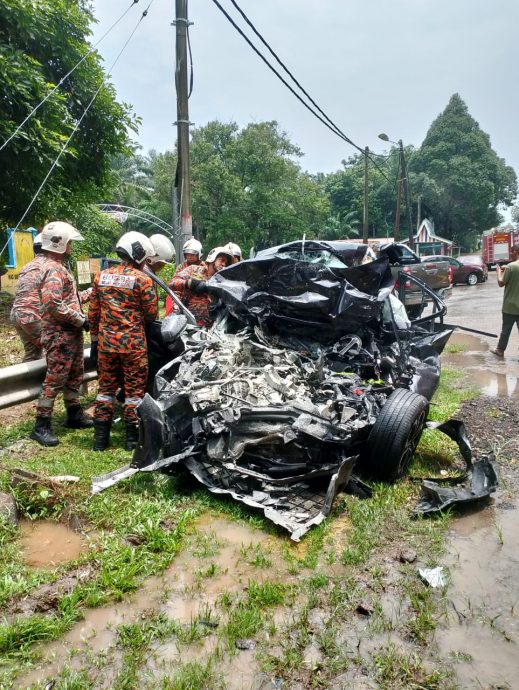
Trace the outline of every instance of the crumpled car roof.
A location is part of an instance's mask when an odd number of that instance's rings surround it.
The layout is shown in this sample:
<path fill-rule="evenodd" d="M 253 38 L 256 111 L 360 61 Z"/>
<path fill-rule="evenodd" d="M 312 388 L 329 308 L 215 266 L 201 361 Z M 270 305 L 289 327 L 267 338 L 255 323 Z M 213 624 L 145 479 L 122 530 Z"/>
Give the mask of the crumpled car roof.
<path fill-rule="evenodd" d="M 210 290 L 233 315 L 241 320 L 254 325 L 258 323 L 274 332 L 296 332 L 321 341 L 330 341 L 356 329 L 359 325 L 378 319 L 383 302 L 393 289 L 394 283 L 387 258 L 382 258 L 367 264 L 347 266 L 341 261 L 351 254 L 359 260 L 362 256 L 358 249 L 337 251 L 331 243 L 310 241 L 286 244 L 273 255 L 258 255 L 255 259 L 239 262 L 219 272 L 209 280 Z M 290 255 L 290 251 L 311 253 L 327 251 L 339 260 L 331 264 L 299 260 Z"/>

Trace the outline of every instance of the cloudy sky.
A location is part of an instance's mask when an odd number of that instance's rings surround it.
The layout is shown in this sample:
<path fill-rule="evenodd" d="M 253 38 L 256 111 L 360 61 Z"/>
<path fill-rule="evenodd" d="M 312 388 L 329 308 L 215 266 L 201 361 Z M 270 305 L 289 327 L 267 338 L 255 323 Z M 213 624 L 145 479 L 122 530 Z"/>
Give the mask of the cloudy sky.
<path fill-rule="evenodd" d="M 241 7 L 314 99 L 355 143 L 381 153 L 385 145 L 376 135 L 384 130 L 392 140 L 402 138 L 405 144 L 420 145 L 432 120 L 443 110 L 452 94 L 458 91 L 482 129 L 489 134 L 495 151 L 519 172 L 518 101 L 519 27 L 519 2 L 515 0 L 240 0 Z M 306 111 L 256 56 L 210 0 L 192 0 L 189 4 L 190 32 L 194 66 L 194 89 L 190 102 L 190 120 L 200 127 L 215 118 L 244 125 L 252 121 L 276 120 L 305 154 L 300 165 L 311 172 L 329 172 L 341 168 L 341 160 L 354 152 Z M 119 98 L 131 104 L 143 121 L 138 139 L 146 152 L 150 147 L 162 151 L 174 146 L 176 110 L 174 87 L 174 0 L 153 0 L 148 14 L 112 73 Z M 108 69 L 150 0 L 141 0 L 99 47 Z M 95 28 L 94 41 L 126 10 L 131 0 L 93 0 L 98 23 Z M 237 18 L 230 0 L 221 0 L 221 4 Z"/>

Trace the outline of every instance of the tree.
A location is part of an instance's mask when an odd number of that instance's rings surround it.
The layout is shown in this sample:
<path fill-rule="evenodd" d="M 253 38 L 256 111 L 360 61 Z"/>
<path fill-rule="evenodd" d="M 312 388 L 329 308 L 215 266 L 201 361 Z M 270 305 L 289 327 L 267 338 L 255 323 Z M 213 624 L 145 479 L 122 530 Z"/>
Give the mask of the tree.
<path fill-rule="evenodd" d="M 469 248 L 482 231 L 498 224 L 501 219 L 497 209 L 501 205 L 510 206 L 517 193 L 517 179 L 514 170 L 492 150 L 489 136 L 483 131 L 469 113 L 466 105 L 458 94 L 454 94 L 445 109 L 431 125 L 419 151 L 408 163 L 414 175 L 411 180 L 414 193 L 421 193 L 423 210 L 434 218 L 435 227 L 440 235 L 453 240 L 461 246 Z"/>
<path fill-rule="evenodd" d="M 193 213 L 195 230 L 207 246 L 215 246 L 232 240 L 240 244 L 245 251 L 252 247 L 258 249 L 303 237 L 316 237 L 322 229 L 329 212 L 329 203 L 322 186 L 315 177 L 303 172 L 296 161 L 302 154 L 298 147 L 291 143 L 286 134 L 280 131 L 276 122 L 266 122 L 250 124 L 241 130 L 235 123 L 223 123 L 215 121 L 193 132 L 191 154 L 193 189 Z"/>
<path fill-rule="evenodd" d="M 356 154 L 347 160 L 342 161 L 343 169 L 325 176 L 323 184 L 326 192 L 329 196 L 332 210 L 332 217 L 340 223 L 336 229 L 337 237 L 350 237 L 360 234 L 359 228 L 362 228 L 364 199 L 364 155 Z M 390 237 L 393 233 L 396 203 L 396 187 L 398 172 L 398 149 L 392 149 L 386 159 L 380 161 L 377 168 L 372 161 L 368 161 L 368 188 L 369 222 L 368 234 L 372 237 Z M 401 222 L 405 226 L 404 214 Z M 401 213 L 404 213 L 403 203 Z"/>
<path fill-rule="evenodd" d="M 52 95 L 0 154 L 0 166 L 4 172 L 0 182 L 0 222 L 13 225 L 19 221 L 66 141 L 83 115 L 87 106 L 99 88 L 99 93 L 39 196 L 37 202 L 25 219 L 26 223 L 38 225 L 55 214 L 55 210 L 66 199 L 79 206 L 103 198 L 109 184 L 110 156 L 129 150 L 127 128 L 136 129 L 137 122 L 127 105 L 118 103 L 113 86 L 107 81 L 98 52 L 92 52 L 73 73 Z M 31 2 L 4 0 L 0 4 L 0 81 L 2 88 L 0 99 L 0 144 L 6 141 L 30 112 L 89 51 L 90 24 L 94 19 L 87 3 L 81 0 L 35 0 Z"/>

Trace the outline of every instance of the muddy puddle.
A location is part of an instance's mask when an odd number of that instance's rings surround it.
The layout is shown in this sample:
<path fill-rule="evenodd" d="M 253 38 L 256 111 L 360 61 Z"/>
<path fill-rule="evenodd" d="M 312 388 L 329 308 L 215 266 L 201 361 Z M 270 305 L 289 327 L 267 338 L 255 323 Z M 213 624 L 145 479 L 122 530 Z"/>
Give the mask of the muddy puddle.
<path fill-rule="evenodd" d="M 506 397 L 519 396 L 519 363 L 511 359 L 507 355 L 501 359 L 490 353 L 488 344 L 476 336 L 457 331 L 453 333 L 449 341 L 449 345 L 464 348 L 459 352 L 443 352 L 441 362 L 445 365 L 464 369 L 468 374 L 473 384 L 481 390 L 483 395 L 494 397 Z"/>
<path fill-rule="evenodd" d="M 78 558 L 88 547 L 87 542 L 82 535 L 74 531 L 64 524 L 49 521 L 40 520 L 36 521 L 22 521 L 19 526 L 24 560 L 27 565 L 36 569 L 50 569 Z"/>
<path fill-rule="evenodd" d="M 88 655 L 116 654 L 117 626 L 146 619 L 150 612 L 160 612 L 183 625 L 199 624 L 208 628 L 207 637 L 182 649 L 181 655 L 176 639 L 170 638 L 164 643 L 155 646 L 147 664 L 147 671 L 173 674 L 179 664 L 207 657 L 218 645 L 218 620 L 222 613 L 217 604 L 223 592 L 232 597 L 242 596 L 250 581 L 272 580 L 272 571 L 279 574 L 280 582 L 288 576 L 287 567 L 274 540 L 260 530 L 222 518 L 204 516 L 196 525 L 186 541 L 186 546 L 163 575 L 147 579 L 137 592 L 120 603 L 85 611 L 83 620 L 79 622 L 58 641 L 40 648 L 43 658 L 38 668 L 18 680 L 16 688 L 25 688 L 37 683 L 43 684 L 55 678 L 65 664 L 76 670 L 83 666 Z M 241 690 L 253 688 L 259 673 L 252 650 L 237 650 L 222 670 L 228 690 Z M 108 677 L 102 687 L 111 687 Z"/>
<path fill-rule="evenodd" d="M 436 631 L 436 639 L 441 655 L 456 661 L 454 665 L 460 687 L 467 688 L 518 688 L 517 673 L 518 669 L 517 648 L 519 641 L 519 588 L 517 584 L 517 573 L 519 569 L 519 513 L 516 505 L 507 510 L 495 510 L 490 507 L 481 512 L 459 518 L 454 521 L 447 563 L 450 567 L 452 583 L 448 591 L 448 627 Z"/>
<path fill-rule="evenodd" d="M 453 519 L 445 562 L 450 569 L 451 581 L 447 594 L 448 600 L 447 620 L 436 632 L 435 637 L 441 656 L 451 660 L 459 688 L 518 688 L 517 673 L 517 646 L 519 642 L 519 587 L 517 583 L 519 560 L 519 506 L 502 499 L 509 477 L 502 477 L 502 486 L 496 495 L 496 500 L 480 511 L 461 515 Z M 496 399 L 513 398 L 519 403 L 519 367 L 513 352 L 500 360 L 489 352 L 489 345 L 477 337 L 465 333 L 455 332 L 448 343 L 464 347 L 463 352 L 442 354 L 442 363 L 465 369 L 471 383 L 481 389 L 482 394 Z"/>

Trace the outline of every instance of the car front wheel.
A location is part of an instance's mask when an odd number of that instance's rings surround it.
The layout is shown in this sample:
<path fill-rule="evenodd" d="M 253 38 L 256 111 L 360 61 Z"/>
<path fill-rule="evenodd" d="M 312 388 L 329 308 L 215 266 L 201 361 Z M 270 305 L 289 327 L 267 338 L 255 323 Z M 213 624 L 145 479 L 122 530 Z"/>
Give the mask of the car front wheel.
<path fill-rule="evenodd" d="M 476 273 L 469 273 L 466 279 L 467 284 L 470 285 L 476 285 L 478 282 L 478 277 Z"/>
<path fill-rule="evenodd" d="M 389 482 L 393 482 L 403 476 L 411 463 L 414 453 L 419 442 L 427 419 L 429 404 L 425 397 L 405 389 L 397 389 L 388 398 L 381 410 L 367 440 L 365 452 L 361 460 L 361 469 L 373 479 Z"/>

